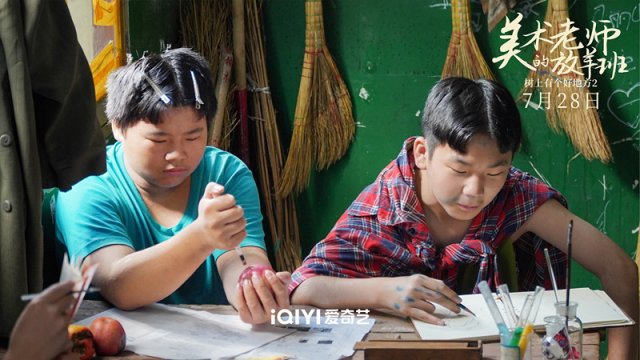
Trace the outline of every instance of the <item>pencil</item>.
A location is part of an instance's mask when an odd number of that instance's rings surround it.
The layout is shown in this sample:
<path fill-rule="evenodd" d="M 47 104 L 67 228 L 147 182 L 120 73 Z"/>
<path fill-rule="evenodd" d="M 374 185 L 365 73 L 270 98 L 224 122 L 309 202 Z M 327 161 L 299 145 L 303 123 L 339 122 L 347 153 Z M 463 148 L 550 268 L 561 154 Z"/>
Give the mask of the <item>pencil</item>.
<path fill-rule="evenodd" d="M 100 290 L 100 289 L 96 287 L 89 287 L 89 288 L 83 291 L 81 290 L 77 290 L 69 292 L 69 294 L 89 293 L 93 293 L 101 291 Z M 37 297 L 38 296 L 42 294 L 40 293 L 32 293 L 30 294 L 24 294 L 20 296 L 21 301 L 30 301 Z"/>

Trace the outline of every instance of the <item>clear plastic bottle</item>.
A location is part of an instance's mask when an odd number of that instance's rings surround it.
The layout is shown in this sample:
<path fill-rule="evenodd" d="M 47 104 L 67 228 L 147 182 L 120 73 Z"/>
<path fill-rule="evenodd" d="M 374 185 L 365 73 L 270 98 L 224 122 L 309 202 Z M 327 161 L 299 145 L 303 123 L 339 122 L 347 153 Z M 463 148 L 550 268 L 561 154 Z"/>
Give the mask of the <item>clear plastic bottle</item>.
<path fill-rule="evenodd" d="M 564 318 L 557 315 L 544 317 L 546 332 L 541 344 L 542 346 L 541 350 L 543 355 L 543 358 L 551 360 L 560 360 L 567 359 L 569 349 L 566 335 Z"/>
<path fill-rule="evenodd" d="M 570 350 L 567 355 L 566 359 L 570 359 L 574 360 L 578 359 L 582 359 L 583 327 L 581 320 L 577 316 L 577 311 L 578 303 L 570 301 L 568 307 L 565 302 L 557 302 L 555 305 L 557 315 L 563 319 L 568 327 L 568 333 L 570 341 Z"/>

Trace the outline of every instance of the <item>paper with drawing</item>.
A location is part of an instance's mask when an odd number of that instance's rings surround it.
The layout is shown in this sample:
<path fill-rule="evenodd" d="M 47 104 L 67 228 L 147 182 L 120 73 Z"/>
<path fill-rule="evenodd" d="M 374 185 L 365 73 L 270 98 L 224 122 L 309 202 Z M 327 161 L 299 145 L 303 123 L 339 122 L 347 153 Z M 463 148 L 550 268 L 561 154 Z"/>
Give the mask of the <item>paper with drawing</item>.
<path fill-rule="evenodd" d="M 375 320 L 370 318 L 356 323 L 329 323 L 324 317 L 320 317 L 319 324 L 303 325 L 294 325 L 290 327 L 297 331 L 241 356 L 237 359 L 244 360 L 276 358 L 283 355 L 295 360 L 313 360 L 318 359 L 321 353 L 323 359 L 341 359 L 353 355 L 354 351 L 354 344 L 364 338 L 374 325 Z"/>
<path fill-rule="evenodd" d="M 159 304 L 155 304 L 130 312 L 114 309 L 110 309 L 79 322 L 84 325 L 90 324 L 96 317 L 105 316 L 111 317 L 121 322 L 127 334 L 127 350 L 144 355 L 175 359 L 204 359 L 234 357 L 270 342 L 295 331 L 291 329 L 283 329 L 272 326 L 254 326 L 244 323 L 235 315 L 216 315 L 208 312 L 186 309 Z"/>
<path fill-rule="evenodd" d="M 108 310 L 83 320 L 78 324 L 89 325 L 96 317 L 107 316 L 117 319 L 122 323 L 127 335 L 127 350 L 143 355 L 174 359 L 249 359 L 259 357 L 281 355 L 297 359 L 316 359 L 319 354 L 323 354 L 324 359 L 337 359 L 352 355 L 354 342 L 361 340 L 371 329 L 375 320 L 367 319 L 365 323 L 351 324 L 327 324 L 323 317 L 319 322 L 313 321 L 314 325 L 303 326 L 291 325 L 285 328 L 268 325 L 253 326 L 243 323 L 237 315 L 222 315 L 158 304 L 154 304 L 131 312 L 114 309 Z"/>
<path fill-rule="evenodd" d="M 418 320 L 412 319 L 415 327 L 423 340 L 461 340 L 466 339 L 499 340 L 498 329 L 481 294 L 473 294 L 471 295 L 461 295 L 464 305 L 476 313 L 477 318 L 464 312 L 456 314 L 440 306 L 436 306 L 436 315 L 444 319 L 446 326 L 441 326 L 428 324 Z M 587 288 L 571 289 L 571 300 L 578 303 L 577 316 L 582 320 L 584 329 L 630 325 L 634 322 L 609 298 L 607 294 L 600 290 L 595 291 Z M 542 329 L 544 325 L 544 317 L 555 314 L 555 297 L 552 291 L 545 291 L 541 305 L 534 324 L 537 329 Z M 527 295 L 533 292 L 516 292 L 510 294 L 518 314 Z M 497 304 L 504 317 L 505 310 L 501 303 L 498 299 Z M 561 290 L 557 293 L 560 299 L 565 299 L 565 291 Z"/>

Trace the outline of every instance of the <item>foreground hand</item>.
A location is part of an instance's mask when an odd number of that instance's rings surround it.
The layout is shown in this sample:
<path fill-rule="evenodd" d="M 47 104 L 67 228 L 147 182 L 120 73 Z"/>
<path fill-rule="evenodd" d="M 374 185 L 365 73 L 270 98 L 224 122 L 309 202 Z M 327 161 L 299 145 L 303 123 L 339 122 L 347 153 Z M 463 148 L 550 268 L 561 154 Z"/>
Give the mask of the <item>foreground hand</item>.
<path fill-rule="evenodd" d="M 68 336 L 67 327 L 70 321 L 71 309 L 75 299 L 71 292 L 75 283 L 71 281 L 55 284 L 46 289 L 42 294 L 31 301 L 24 310 L 14 326 L 11 336 L 8 351 L 5 356 L 4 360 L 23 359 L 39 359 L 48 360 L 71 350 L 72 344 Z"/>
<path fill-rule="evenodd" d="M 459 314 L 460 310 L 457 305 L 461 300 L 458 295 L 441 281 L 421 274 L 414 274 L 414 275 L 403 277 L 391 278 L 390 287 L 387 292 L 386 304 L 389 308 L 399 312 L 404 315 L 429 323 L 439 325 L 444 325 L 444 321 L 433 315 L 435 308 L 433 303 L 437 303 L 454 312 Z"/>
<path fill-rule="evenodd" d="M 262 277 L 258 276 L 255 272 L 250 280 L 245 280 L 242 284 L 238 283 L 237 294 L 237 307 L 241 320 L 246 323 L 253 324 L 260 324 L 269 321 L 272 308 L 277 313 L 280 309 L 289 308 L 290 304 L 289 299 L 288 286 L 291 280 L 291 274 L 287 272 L 281 272 L 275 273 L 267 269 Z"/>

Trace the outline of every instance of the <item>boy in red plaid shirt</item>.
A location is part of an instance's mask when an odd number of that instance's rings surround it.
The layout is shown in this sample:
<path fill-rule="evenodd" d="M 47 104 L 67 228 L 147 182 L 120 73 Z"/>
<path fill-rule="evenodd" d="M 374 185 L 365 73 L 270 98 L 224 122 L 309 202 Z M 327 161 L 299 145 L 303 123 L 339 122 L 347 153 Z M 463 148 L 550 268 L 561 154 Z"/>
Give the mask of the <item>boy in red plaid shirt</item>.
<path fill-rule="evenodd" d="M 492 81 L 449 78 L 438 82 L 431 91 L 425 106 L 422 127 L 424 136 L 407 139 L 400 153 L 359 196 L 341 217 L 326 238 L 315 246 L 300 268 L 295 271 L 290 287 L 292 304 L 307 304 L 327 308 L 386 308 L 429 323 L 445 324 L 432 314 L 437 303 L 457 313 L 460 300 L 456 287 L 461 270 L 470 266 L 476 269 L 475 284 L 486 279 L 493 288 L 501 282 L 495 252 L 502 244 L 512 244 L 517 261 L 519 290 L 532 290 L 537 284 L 551 288 L 542 250 L 550 247 L 553 267 L 562 288 L 564 279 L 567 224 L 573 219 L 573 258 L 600 278 L 605 291 L 637 322 L 638 318 L 637 266 L 622 249 L 604 234 L 569 211 L 562 195 L 544 183 L 510 165 L 522 139 L 520 117 L 514 100 L 505 88 Z M 611 329 L 609 333 L 609 354 L 612 359 L 637 358 L 637 326 Z"/>

